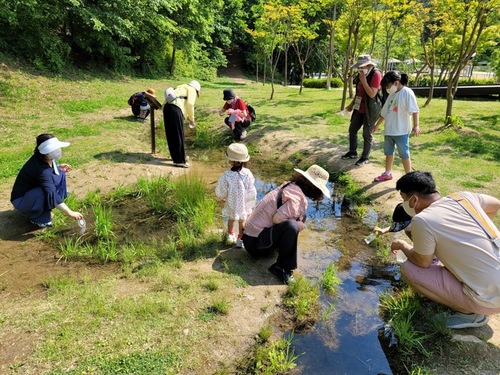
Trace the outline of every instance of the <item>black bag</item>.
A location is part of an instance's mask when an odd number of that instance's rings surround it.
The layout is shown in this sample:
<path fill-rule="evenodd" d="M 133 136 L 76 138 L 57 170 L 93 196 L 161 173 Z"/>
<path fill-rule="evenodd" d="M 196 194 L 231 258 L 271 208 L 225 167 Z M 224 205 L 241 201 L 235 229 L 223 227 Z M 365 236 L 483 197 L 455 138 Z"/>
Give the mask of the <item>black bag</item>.
<path fill-rule="evenodd" d="M 249 114 L 251 118 L 251 121 L 255 121 L 256 119 L 256 114 L 255 110 L 252 106 L 247 103 L 245 103 L 246 106 Z"/>
<path fill-rule="evenodd" d="M 378 91 L 374 98 L 370 98 L 365 92 L 366 98 L 366 116 L 369 127 L 373 127 L 380 116 L 381 110 L 385 102 L 387 95 L 384 94 L 385 90 L 382 88 L 378 90 Z M 371 79 L 376 69 L 374 69 L 367 78 L 368 82 L 371 83 Z"/>

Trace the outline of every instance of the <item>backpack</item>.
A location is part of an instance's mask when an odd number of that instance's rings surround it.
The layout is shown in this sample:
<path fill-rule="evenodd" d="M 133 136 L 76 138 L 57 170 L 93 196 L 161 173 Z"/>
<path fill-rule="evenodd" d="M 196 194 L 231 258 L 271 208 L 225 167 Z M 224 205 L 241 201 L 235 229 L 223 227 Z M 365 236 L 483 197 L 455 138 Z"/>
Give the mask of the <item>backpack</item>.
<path fill-rule="evenodd" d="M 255 121 L 256 119 L 256 113 L 254 107 L 249 104 L 245 102 L 245 104 L 247 108 L 249 114 L 251 118 L 251 121 Z"/>
<path fill-rule="evenodd" d="M 174 102 L 177 98 L 175 91 L 176 90 L 172 87 L 168 87 L 165 91 L 164 95 L 167 102 L 168 103 L 170 104 Z"/>
<path fill-rule="evenodd" d="M 385 102 L 387 95 L 383 89 L 381 88 L 377 93 L 374 98 L 370 98 L 367 94 L 366 97 L 366 116 L 370 127 L 373 126 L 380 116 L 381 110 Z M 376 69 L 373 69 L 367 78 L 367 80 L 371 85 L 371 80 Z"/>

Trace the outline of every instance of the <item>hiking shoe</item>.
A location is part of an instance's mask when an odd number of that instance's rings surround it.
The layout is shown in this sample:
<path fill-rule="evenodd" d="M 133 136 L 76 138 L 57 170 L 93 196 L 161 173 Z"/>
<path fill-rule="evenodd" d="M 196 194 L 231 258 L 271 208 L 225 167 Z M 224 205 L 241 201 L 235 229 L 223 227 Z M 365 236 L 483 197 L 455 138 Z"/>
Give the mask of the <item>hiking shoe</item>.
<path fill-rule="evenodd" d="M 228 234 L 227 241 L 227 243 L 233 245 L 237 243 L 237 239 L 235 235 L 233 234 Z"/>
<path fill-rule="evenodd" d="M 357 157 L 357 153 L 355 152 L 348 152 L 340 157 L 344 160 L 349 159 L 356 159 Z"/>
<path fill-rule="evenodd" d="M 446 323 L 448 328 L 453 329 L 474 328 L 483 326 L 487 324 L 489 319 L 486 315 L 471 313 L 468 314 L 457 312 L 447 317 L 447 321 Z"/>
<path fill-rule="evenodd" d="M 392 180 L 393 176 L 392 177 L 392 173 L 388 173 L 384 172 L 379 176 L 374 179 L 375 182 L 379 182 Z"/>
<path fill-rule="evenodd" d="M 236 242 L 236 247 L 239 248 L 244 248 L 244 244 L 242 239 L 240 238 L 238 238 Z"/>
<path fill-rule="evenodd" d="M 365 165 L 363 164 L 368 164 L 370 162 L 368 158 L 361 157 L 360 159 L 356 161 L 355 165 L 358 166 Z"/>
<path fill-rule="evenodd" d="M 191 166 L 187 163 L 175 163 L 173 164 L 175 167 L 184 168 L 188 168 Z"/>
<path fill-rule="evenodd" d="M 269 267 L 269 271 L 285 284 L 288 284 L 295 281 L 295 279 L 291 270 L 286 270 L 276 265 L 276 263 Z"/>

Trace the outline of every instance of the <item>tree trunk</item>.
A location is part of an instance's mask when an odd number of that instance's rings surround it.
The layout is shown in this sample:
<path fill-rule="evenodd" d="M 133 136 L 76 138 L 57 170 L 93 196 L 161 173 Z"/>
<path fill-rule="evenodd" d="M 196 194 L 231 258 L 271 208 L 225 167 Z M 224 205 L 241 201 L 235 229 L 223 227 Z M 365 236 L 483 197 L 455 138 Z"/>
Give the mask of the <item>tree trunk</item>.
<path fill-rule="evenodd" d="M 334 44 L 335 28 L 333 25 L 330 27 L 329 44 L 329 50 L 328 63 L 327 84 L 327 89 L 331 91 L 331 84 L 333 68 L 333 64 Z M 336 3 L 334 6 L 334 13 L 333 20 L 335 23 L 336 17 Z"/>
<path fill-rule="evenodd" d="M 285 49 L 285 53 L 284 70 L 284 86 L 287 87 L 288 85 L 288 49 L 289 51 L 288 43 L 286 43 Z"/>
<path fill-rule="evenodd" d="M 171 59 L 171 63 L 169 68 L 169 72 L 170 76 L 173 76 L 175 61 L 176 48 L 174 45 L 172 52 Z"/>

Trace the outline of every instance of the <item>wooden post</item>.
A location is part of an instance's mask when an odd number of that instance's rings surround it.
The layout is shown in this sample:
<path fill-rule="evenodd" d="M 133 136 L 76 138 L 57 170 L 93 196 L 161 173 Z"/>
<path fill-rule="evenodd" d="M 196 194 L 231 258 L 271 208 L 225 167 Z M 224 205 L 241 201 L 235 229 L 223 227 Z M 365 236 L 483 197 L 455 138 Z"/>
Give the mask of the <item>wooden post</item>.
<path fill-rule="evenodd" d="M 151 153 L 154 154 L 156 150 L 155 149 L 155 119 L 154 112 L 155 114 L 155 109 L 161 109 L 162 107 L 161 103 L 157 100 L 155 96 L 147 92 L 144 92 L 144 96 L 146 100 L 149 104 L 151 108 L 150 117 L 151 139 Z"/>
<path fill-rule="evenodd" d="M 154 154 L 155 154 L 155 118 L 154 113 L 155 115 L 155 111 L 154 107 L 151 106 L 150 120 L 151 136 L 151 153 Z"/>

